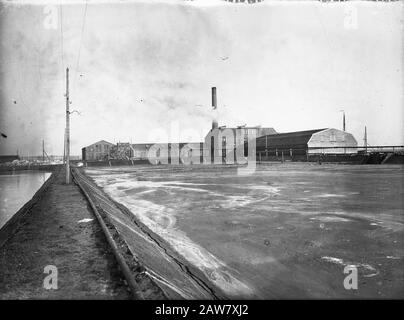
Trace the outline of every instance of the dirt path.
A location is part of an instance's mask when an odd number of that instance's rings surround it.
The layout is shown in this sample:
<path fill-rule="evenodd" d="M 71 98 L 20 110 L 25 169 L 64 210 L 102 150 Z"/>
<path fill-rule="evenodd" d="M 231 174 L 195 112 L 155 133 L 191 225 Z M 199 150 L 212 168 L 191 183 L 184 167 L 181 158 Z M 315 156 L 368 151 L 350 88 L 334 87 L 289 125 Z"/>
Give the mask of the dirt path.
<path fill-rule="evenodd" d="M 45 193 L 24 218 L 24 224 L 19 230 L 0 250 L 0 299 L 129 299 L 131 295 L 125 284 L 117 263 L 96 220 L 79 188 L 75 184 L 65 185 L 63 181 L 64 176 L 61 170 Z M 43 287 L 45 276 L 44 269 L 48 265 L 57 266 L 58 276 L 58 290 L 48 290 Z M 87 222 L 77 222 L 83 219 L 94 219 Z"/>

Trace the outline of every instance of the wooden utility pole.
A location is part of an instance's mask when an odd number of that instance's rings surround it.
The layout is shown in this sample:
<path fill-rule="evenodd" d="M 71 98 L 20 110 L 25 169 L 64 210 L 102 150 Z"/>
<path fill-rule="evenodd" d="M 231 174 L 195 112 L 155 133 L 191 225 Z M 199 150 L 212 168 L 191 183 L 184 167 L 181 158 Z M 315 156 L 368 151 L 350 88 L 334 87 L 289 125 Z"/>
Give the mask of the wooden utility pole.
<path fill-rule="evenodd" d="M 42 162 L 46 161 L 45 160 L 45 153 L 44 144 L 44 140 L 42 140 Z"/>
<path fill-rule="evenodd" d="M 64 146 L 63 161 L 63 165 L 67 164 L 66 163 L 66 130 L 65 128 L 64 135 Z"/>
<path fill-rule="evenodd" d="M 65 164 L 66 172 L 66 184 L 70 184 L 70 118 L 69 103 L 70 105 L 69 98 L 69 68 L 67 68 L 66 71 L 66 128 L 65 137 L 66 157 L 66 166 Z"/>
<path fill-rule="evenodd" d="M 367 144 L 368 146 L 367 139 L 367 128 L 365 125 L 364 138 L 364 143 L 365 149 L 365 153 L 367 153 Z"/>

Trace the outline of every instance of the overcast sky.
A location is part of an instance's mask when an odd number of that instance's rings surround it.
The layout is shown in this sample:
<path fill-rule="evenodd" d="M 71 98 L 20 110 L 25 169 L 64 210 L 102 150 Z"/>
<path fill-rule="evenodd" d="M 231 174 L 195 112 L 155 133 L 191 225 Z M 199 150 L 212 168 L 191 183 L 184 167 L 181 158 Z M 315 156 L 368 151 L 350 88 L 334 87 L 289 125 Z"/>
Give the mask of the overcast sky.
<path fill-rule="evenodd" d="M 342 109 L 346 111 L 347 128 L 362 145 L 364 126 L 368 126 L 368 143 L 373 144 L 404 144 L 403 115 L 403 2 L 389 3 L 357 2 L 353 4 L 306 2 L 282 3 L 269 1 L 257 4 L 233 4 L 218 0 L 194 1 L 167 0 L 163 1 L 134 1 L 124 4 L 102 4 L 89 1 L 86 12 L 83 4 L 56 6 L 53 11 L 41 5 L 19 5 L 2 3 L 0 10 L 0 131 L 7 134 L 9 138 L 0 140 L 0 154 L 15 154 L 17 148 L 22 155 L 41 154 L 41 140 L 45 139 L 47 154 L 63 154 L 63 137 L 65 122 L 65 67 L 71 70 L 70 85 L 71 109 L 81 111 L 71 115 L 71 130 L 72 154 L 79 155 L 82 147 L 102 139 L 112 142 L 125 141 L 139 142 L 200 141 L 210 128 L 211 85 L 218 89 L 219 125 L 233 126 L 243 124 L 269 126 L 280 132 L 332 127 L 342 129 Z"/>

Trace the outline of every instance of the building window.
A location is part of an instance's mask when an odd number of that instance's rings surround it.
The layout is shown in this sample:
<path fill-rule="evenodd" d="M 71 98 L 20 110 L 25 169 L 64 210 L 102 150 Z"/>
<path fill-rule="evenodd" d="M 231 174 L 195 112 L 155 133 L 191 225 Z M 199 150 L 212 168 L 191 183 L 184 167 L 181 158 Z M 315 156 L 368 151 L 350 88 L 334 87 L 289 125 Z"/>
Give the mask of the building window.
<path fill-rule="evenodd" d="M 336 138 L 335 133 L 331 133 L 330 136 L 330 142 L 336 142 Z"/>

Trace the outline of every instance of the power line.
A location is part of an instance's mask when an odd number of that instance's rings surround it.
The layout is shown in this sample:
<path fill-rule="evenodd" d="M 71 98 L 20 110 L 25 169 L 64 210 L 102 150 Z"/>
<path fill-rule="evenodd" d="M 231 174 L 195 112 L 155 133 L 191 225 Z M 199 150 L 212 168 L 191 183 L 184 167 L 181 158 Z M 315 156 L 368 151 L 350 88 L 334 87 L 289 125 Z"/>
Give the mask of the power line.
<path fill-rule="evenodd" d="M 81 54 L 81 50 L 84 32 L 85 26 L 86 16 L 87 14 L 88 0 L 86 0 L 85 5 L 83 17 L 82 22 L 81 34 L 80 39 L 80 43 L 77 58 L 75 73 L 74 83 L 74 87 L 76 87 L 77 80 L 77 76 L 79 72 L 79 66 Z"/>
<path fill-rule="evenodd" d="M 64 49 L 63 38 L 64 40 L 63 33 L 63 12 L 62 5 L 61 3 L 59 4 L 60 10 L 60 25 L 61 35 L 60 33 L 61 41 L 61 53 L 62 69 L 64 73 L 64 66 L 65 68 L 64 59 Z"/>

